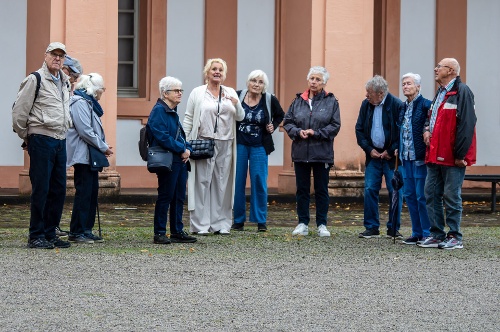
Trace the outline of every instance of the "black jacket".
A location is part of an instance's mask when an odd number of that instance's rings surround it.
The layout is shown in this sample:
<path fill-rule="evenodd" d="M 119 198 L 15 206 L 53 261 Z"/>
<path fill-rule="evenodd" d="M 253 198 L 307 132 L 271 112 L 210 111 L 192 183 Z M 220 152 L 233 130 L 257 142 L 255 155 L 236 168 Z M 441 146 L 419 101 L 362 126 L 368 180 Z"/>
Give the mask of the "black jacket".
<path fill-rule="evenodd" d="M 420 95 L 413 102 L 413 106 L 411 122 L 412 132 L 412 136 L 415 152 L 415 160 L 420 161 L 425 161 L 426 146 L 423 139 L 423 130 L 428 114 L 431 105 L 431 101 L 427 99 Z M 403 124 L 406 111 L 407 107 L 405 102 L 402 109 L 400 114 L 398 123 L 401 129 Z M 400 144 L 399 153 L 401 154 L 403 150 L 402 129 L 401 131 L 400 140 Z"/>
<path fill-rule="evenodd" d="M 399 114 L 403 108 L 403 102 L 389 93 L 388 92 L 383 106 L 382 117 L 385 138 L 385 142 L 382 151 L 374 147 L 371 137 L 371 132 L 373 120 L 373 115 L 375 106 L 371 105 L 366 99 L 362 102 L 355 128 L 356 136 L 358 145 L 365 151 L 366 157 L 366 166 L 371 160 L 370 152 L 374 149 L 378 150 L 380 152 L 386 150 L 392 158 L 389 162 L 392 169 L 395 166 L 394 153 L 399 146 L 399 126 L 398 128 Z"/>

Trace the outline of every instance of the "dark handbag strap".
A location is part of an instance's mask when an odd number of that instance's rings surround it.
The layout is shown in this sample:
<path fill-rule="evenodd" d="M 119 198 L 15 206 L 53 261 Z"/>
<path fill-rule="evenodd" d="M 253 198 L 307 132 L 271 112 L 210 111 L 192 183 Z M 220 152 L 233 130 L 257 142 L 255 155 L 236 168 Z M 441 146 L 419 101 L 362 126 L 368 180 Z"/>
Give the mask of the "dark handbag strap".
<path fill-rule="evenodd" d="M 217 112 L 216 121 L 214 128 L 214 133 L 218 132 L 217 131 L 218 120 L 220 112 L 220 107 L 222 91 L 222 86 L 220 86 L 220 88 L 218 104 Z"/>

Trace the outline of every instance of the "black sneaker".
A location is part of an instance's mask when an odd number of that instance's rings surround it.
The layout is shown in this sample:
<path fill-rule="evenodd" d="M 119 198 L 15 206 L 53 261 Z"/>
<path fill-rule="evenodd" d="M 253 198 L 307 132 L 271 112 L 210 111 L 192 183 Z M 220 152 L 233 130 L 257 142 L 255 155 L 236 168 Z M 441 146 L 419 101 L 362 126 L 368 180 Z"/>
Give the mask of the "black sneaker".
<path fill-rule="evenodd" d="M 95 243 L 103 243 L 104 241 L 104 239 L 102 237 L 95 235 L 92 233 L 85 233 L 84 236 L 89 239 L 90 239 Z"/>
<path fill-rule="evenodd" d="M 72 245 L 71 244 L 70 242 L 61 240 L 60 238 L 56 236 L 56 237 L 53 238 L 48 240 L 49 242 L 53 244 L 55 248 L 68 248 Z"/>
<path fill-rule="evenodd" d="M 42 249 L 54 249 L 54 245 L 48 241 L 44 238 L 37 238 L 33 239 L 30 239 L 28 242 L 28 246 L 29 248 Z"/>
<path fill-rule="evenodd" d="M 417 243 L 421 238 L 414 236 L 412 236 L 402 241 L 403 244 L 412 245 L 416 245 Z"/>
<path fill-rule="evenodd" d="M 68 241 L 74 243 L 80 243 L 91 244 L 95 242 L 91 239 L 82 234 L 77 234 L 79 235 L 69 235 L 68 237 Z"/>
<path fill-rule="evenodd" d="M 179 233 L 171 234 L 170 237 L 170 241 L 173 243 L 193 243 L 197 241 L 197 238 L 189 235 L 189 234 L 184 231 L 182 231 Z"/>
<path fill-rule="evenodd" d="M 267 232 L 267 227 L 265 223 L 258 223 L 258 226 L 257 231 L 260 232 Z"/>
<path fill-rule="evenodd" d="M 56 234 L 56 236 L 68 236 L 69 234 L 69 232 L 68 231 L 64 231 L 60 229 L 61 228 L 57 226 L 55 230 Z"/>
<path fill-rule="evenodd" d="M 244 231 L 244 223 L 233 223 L 233 225 L 231 227 L 232 230 L 239 231 Z"/>
<path fill-rule="evenodd" d="M 401 239 L 403 238 L 402 234 L 398 231 L 397 230 L 394 236 L 392 230 L 387 230 L 387 234 L 386 232 L 388 238 L 396 238 Z"/>
<path fill-rule="evenodd" d="M 171 242 L 171 241 L 167 236 L 163 234 L 164 235 L 154 235 L 154 243 L 157 244 L 170 244 Z"/>
<path fill-rule="evenodd" d="M 376 238 L 380 237 L 380 233 L 378 229 L 366 229 L 364 232 L 360 233 L 359 233 L 358 237 L 361 238 L 365 238 L 367 239 L 372 238 Z"/>

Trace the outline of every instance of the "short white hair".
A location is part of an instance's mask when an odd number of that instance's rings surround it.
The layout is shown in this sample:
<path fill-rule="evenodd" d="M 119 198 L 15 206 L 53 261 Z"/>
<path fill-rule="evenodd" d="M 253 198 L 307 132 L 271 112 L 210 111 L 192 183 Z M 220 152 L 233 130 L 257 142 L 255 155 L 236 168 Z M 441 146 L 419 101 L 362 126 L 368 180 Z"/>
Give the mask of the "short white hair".
<path fill-rule="evenodd" d="M 182 87 L 182 82 L 178 79 L 174 77 L 168 76 L 166 76 L 159 81 L 159 86 L 160 98 L 163 98 L 163 94 L 169 90 L 170 90 L 175 87 Z"/>
<path fill-rule="evenodd" d="M 402 81 L 406 78 L 412 78 L 416 86 L 420 86 L 421 84 L 421 76 L 419 74 L 415 74 L 415 73 L 410 72 L 405 74 L 404 74 L 401 79 Z"/>
<path fill-rule="evenodd" d="M 87 75 L 81 75 L 75 87 L 76 90 L 84 90 L 87 94 L 92 96 L 95 98 L 97 95 L 97 91 L 101 89 L 104 89 L 104 81 L 101 75 L 97 73 L 91 73 Z"/>
<path fill-rule="evenodd" d="M 267 89 L 269 85 L 269 81 L 267 75 L 264 71 L 258 69 L 251 72 L 248 77 L 246 83 L 248 88 L 249 82 L 253 79 L 262 78 L 262 79 L 264 82 L 263 93 L 266 93 Z"/>
<path fill-rule="evenodd" d="M 307 75 L 307 80 L 309 80 L 311 76 L 312 75 L 317 74 L 321 75 L 323 79 L 323 83 L 325 84 L 328 82 L 330 75 L 326 69 L 327 68 L 325 68 L 321 66 L 315 66 L 311 67 Z"/>

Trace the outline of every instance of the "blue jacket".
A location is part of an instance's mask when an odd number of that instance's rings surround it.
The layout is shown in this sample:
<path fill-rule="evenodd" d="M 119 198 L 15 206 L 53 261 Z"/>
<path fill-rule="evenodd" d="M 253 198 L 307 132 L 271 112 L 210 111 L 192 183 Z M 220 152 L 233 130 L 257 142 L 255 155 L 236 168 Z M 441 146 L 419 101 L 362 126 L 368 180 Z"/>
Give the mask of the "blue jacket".
<path fill-rule="evenodd" d="M 374 149 L 380 152 L 386 151 L 393 157 L 389 162 L 391 168 L 395 168 L 394 151 L 399 148 L 399 129 L 398 125 L 400 112 L 403 107 L 403 103 L 399 99 L 388 93 L 383 106 L 382 117 L 383 129 L 384 127 L 385 142 L 382 151 L 374 147 L 371 137 L 371 132 L 373 120 L 374 106 L 369 103 L 366 99 L 362 102 L 355 128 L 356 136 L 358 145 L 365 151 L 366 157 L 366 166 L 371 160 L 370 152 Z"/>
<path fill-rule="evenodd" d="M 431 101 L 427 99 L 420 95 L 413 102 L 413 106 L 411 122 L 412 128 L 413 141 L 415 152 L 415 160 L 420 161 L 425 161 L 426 146 L 423 139 L 423 128 L 426 121 L 431 104 Z M 404 121 L 405 114 L 406 110 L 406 103 L 404 103 L 402 110 L 400 113 L 398 124 L 401 127 Z M 399 150 L 400 156 L 403 150 L 402 146 L 403 146 L 402 132 L 401 130 L 400 141 L 400 146 Z"/>
<path fill-rule="evenodd" d="M 173 152 L 174 156 L 173 162 L 182 162 L 180 156 L 187 149 L 192 152 L 191 145 L 186 140 L 186 136 L 179 120 L 179 117 L 176 111 L 177 108 L 171 110 L 163 100 L 158 99 L 149 116 L 146 128 L 147 135 L 149 146 L 160 146 L 165 149 Z"/>

